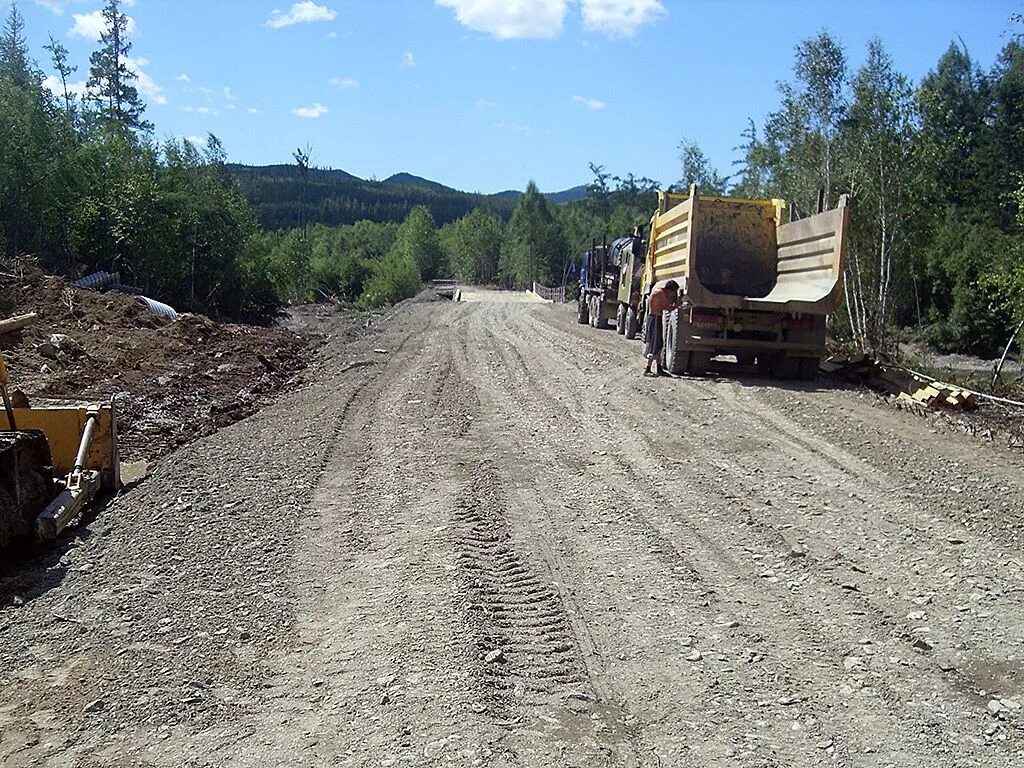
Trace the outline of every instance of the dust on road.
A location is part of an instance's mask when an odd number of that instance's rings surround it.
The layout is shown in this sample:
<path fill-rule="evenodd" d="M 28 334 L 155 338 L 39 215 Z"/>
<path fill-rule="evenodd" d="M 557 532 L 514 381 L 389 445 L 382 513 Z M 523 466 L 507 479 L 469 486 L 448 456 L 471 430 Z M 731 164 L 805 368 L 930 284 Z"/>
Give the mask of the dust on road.
<path fill-rule="evenodd" d="M 576 323 L 569 309 L 530 302 L 405 303 L 359 340 L 329 343 L 309 388 L 160 462 L 154 474 L 67 538 L 49 558 L 5 572 L 0 613 L 0 758 L 5 764 L 209 766 L 325 765 L 578 766 L 1013 766 L 1022 750 L 1022 462 L 1020 457 L 947 432 L 855 391 L 734 379 L 641 379 L 639 347 Z"/>

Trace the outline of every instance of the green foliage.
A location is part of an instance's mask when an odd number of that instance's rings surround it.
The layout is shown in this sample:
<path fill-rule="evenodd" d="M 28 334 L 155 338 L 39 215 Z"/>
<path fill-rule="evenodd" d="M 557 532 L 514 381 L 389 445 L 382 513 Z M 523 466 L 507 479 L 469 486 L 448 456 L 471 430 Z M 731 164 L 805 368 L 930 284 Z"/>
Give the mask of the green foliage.
<path fill-rule="evenodd" d="M 568 254 L 563 233 L 557 222 L 551 205 L 540 192 L 536 184 L 531 179 L 523 196 L 519 199 L 508 226 L 500 255 L 499 266 L 502 281 L 507 287 L 527 288 L 535 281 L 543 284 L 562 283 L 568 260 Z"/>
<path fill-rule="evenodd" d="M 726 195 L 729 179 L 719 174 L 698 144 L 689 140 L 684 139 L 679 146 L 682 175 L 679 181 L 674 185 L 674 189 L 681 192 L 688 192 L 693 184 L 698 186 L 698 194 L 713 195 Z"/>
<path fill-rule="evenodd" d="M 280 304 L 280 279 L 266 250 L 261 250 L 256 219 L 225 168 L 225 152 L 216 137 L 210 136 L 203 152 L 190 143 L 171 141 L 159 148 L 148 139 L 133 75 L 125 64 L 130 45 L 124 36 L 127 21 L 115 0 L 109 0 L 103 11 L 107 26 L 91 68 L 92 99 L 78 104 L 66 87 L 73 70 L 64 47 L 52 40 L 47 48 L 65 88 L 59 101 L 43 85 L 43 76 L 25 48 L 23 21 L 13 6 L 0 41 L 0 188 L 5 204 L 0 209 L 0 246 L 8 256 L 32 252 L 45 268 L 72 276 L 100 269 L 121 271 L 123 279 L 177 308 L 251 319 L 269 318 Z"/>
<path fill-rule="evenodd" d="M 462 282 L 480 284 L 491 284 L 496 281 L 498 273 L 498 260 L 503 238 L 503 223 L 498 215 L 484 208 L 478 208 L 450 226 L 450 230 L 445 233 L 445 244 L 453 277 Z"/>
<path fill-rule="evenodd" d="M 99 118 L 110 129 L 149 132 L 153 126 L 142 118 L 145 108 L 140 98 L 135 83 L 139 77 L 128 67 L 128 59 L 132 46 L 128 36 L 128 16 L 120 11 L 120 0 L 108 0 L 101 12 L 105 27 L 100 39 L 100 47 L 90 56 L 90 72 L 87 84 L 90 99 L 96 103 Z"/>
<path fill-rule="evenodd" d="M 825 190 L 828 205 L 835 203 L 834 188 L 837 182 L 836 152 L 839 135 L 848 104 L 847 93 L 848 73 L 845 55 L 841 47 L 829 33 L 823 32 L 800 43 L 796 49 L 794 69 L 795 82 L 779 85 L 782 102 L 780 109 L 768 116 L 765 128 L 765 146 L 753 154 L 771 168 L 770 174 L 775 186 L 773 197 L 786 197 L 805 213 L 814 212 L 819 188 Z"/>
<path fill-rule="evenodd" d="M 987 355 L 997 354 L 1008 337 L 1013 318 L 1013 286 L 1019 275 L 1019 260 L 1014 257 L 1012 239 L 990 225 L 967 221 L 962 214 L 950 209 L 936 231 L 925 253 L 926 284 L 931 286 L 929 317 L 929 340 L 943 351 L 964 351 Z"/>
<path fill-rule="evenodd" d="M 377 307 L 392 304 L 415 295 L 421 288 L 421 278 L 414 259 L 397 248 L 393 248 L 384 260 L 376 265 L 360 300 L 363 305 L 370 307 Z"/>
<path fill-rule="evenodd" d="M 417 206 L 412 210 L 398 229 L 393 250 L 397 252 L 403 262 L 407 260 L 414 264 L 418 275 L 426 281 L 441 277 L 445 277 L 448 270 L 446 256 L 442 248 L 435 222 L 429 210 L 424 206 Z"/>

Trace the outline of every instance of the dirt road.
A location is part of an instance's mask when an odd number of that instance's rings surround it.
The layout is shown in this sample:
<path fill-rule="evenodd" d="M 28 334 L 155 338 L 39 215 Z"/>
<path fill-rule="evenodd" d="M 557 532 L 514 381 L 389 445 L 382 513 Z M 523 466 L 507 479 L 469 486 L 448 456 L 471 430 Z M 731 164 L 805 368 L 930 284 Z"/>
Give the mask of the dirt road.
<path fill-rule="evenodd" d="M 0 594 L 0 759 L 5 765 L 158 766 L 1019 766 L 1024 748 L 1024 559 L 1021 552 L 1024 460 L 847 390 L 729 378 L 643 380 L 638 346 L 576 323 L 567 307 L 486 300 L 467 304 L 415 303 L 400 306 L 360 340 L 329 342 L 311 385 L 255 416 L 176 452 L 52 553 L 5 568 Z"/>

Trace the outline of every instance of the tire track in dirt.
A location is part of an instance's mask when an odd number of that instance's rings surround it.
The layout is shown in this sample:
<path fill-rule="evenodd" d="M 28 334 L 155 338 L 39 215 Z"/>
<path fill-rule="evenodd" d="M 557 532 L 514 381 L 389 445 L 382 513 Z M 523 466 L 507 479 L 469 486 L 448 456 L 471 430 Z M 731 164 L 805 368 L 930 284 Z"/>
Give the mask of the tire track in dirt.
<path fill-rule="evenodd" d="M 457 549 L 469 600 L 467 610 L 483 659 L 477 670 L 484 687 L 491 692 L 492 715 L 508 728 L 522 760 L 528 764 L 599 764 L 613 766 L 632 766 L 638 764 L 615 707 L 602 699 L 583 650 L 587 642 L 552 576 L 552 553 L 533 541 L 526 548 L 512 532 L 510 501 L 500 478 L 513 470 L 489 458 L 494 450 L 484 435 L 478 435 L 460 451 L 468 476 L 456 501 Z M 525 361 L 498 343 L 488 323 L 476 326 L 487 313 L 478 311 L 453 345 L 457 369 L 464 372 L 458 391 L 471 391 L 477 404 L 480 370 L 524 372 Z M 469 335 L 485 343 L 471 353 L 465 338 Z M 504 365 L 489 365 L 499 359 Z"/>

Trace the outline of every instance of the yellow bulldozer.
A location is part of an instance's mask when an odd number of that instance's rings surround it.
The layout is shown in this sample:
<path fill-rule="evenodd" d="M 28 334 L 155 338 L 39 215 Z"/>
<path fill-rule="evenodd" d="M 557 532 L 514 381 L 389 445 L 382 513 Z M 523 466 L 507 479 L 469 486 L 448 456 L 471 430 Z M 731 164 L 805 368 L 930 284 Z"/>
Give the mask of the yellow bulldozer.
<path fill-rule="evenodd" d="M 0 416 L 0 549 L 15 541 L 29 539 L 46 540 L 55 538 L 98 494 L 115 491 L 121 487 L 115 404 L 113 400 L 100 404 L 49 403 L 32 407 L 23 395 L 9 392 L 6 364 L 0 355 L 0 391 L 4 404 Z"/>

